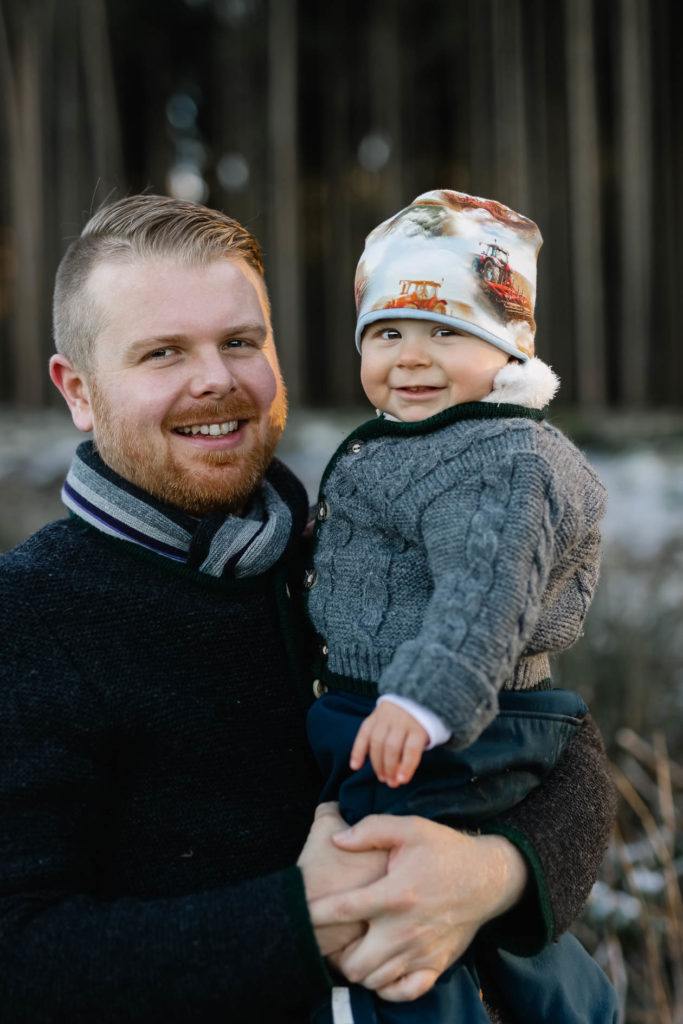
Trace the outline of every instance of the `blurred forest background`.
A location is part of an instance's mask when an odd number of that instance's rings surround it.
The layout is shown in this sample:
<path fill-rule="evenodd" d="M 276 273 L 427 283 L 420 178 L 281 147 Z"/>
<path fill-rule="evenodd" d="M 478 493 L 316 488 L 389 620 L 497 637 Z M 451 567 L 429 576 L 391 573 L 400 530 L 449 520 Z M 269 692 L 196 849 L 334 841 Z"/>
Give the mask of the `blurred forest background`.
<path fill-rule="evenodd" d="M 377 223 L 429 188 L 450 187 L 499 199 L 538 221 L 545 238 L 539 264 L 538 351 L 563 378 L 555 419 L 588 452 L 610 490 L 602 582 L 581 643 L 555 667 L 557 683 L 582 690 L 603 729 L 622 799 L 618 831 L 577 932 L 615 981 L 628 1024 L 682 1024 L 683 728 L 683 350 L 680 319 L 683 155 L 683 76 L 674 0 L 357 0 L 333 4 L 298 0 L 0 0 L 0 551 L 60 514 L 59 488 L 78 437 L 48 380 L 51 292 L 55 269 L 66 246 L 101 202 L 146 189 L 220 207 L 246 224 L 263 243 L 278 345 L 293 408 L 282 451 L 314 495 L 320 468 L 348 428 L 366 416 L 353 340 L 352 278 L 364 237 Z"/>

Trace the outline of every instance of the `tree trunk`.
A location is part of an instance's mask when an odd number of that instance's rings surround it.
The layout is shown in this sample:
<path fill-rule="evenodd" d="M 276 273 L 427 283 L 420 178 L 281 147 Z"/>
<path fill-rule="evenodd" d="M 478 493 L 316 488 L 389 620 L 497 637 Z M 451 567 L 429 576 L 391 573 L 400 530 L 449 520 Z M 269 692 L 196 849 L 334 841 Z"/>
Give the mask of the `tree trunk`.
<path fill-rule="evenodd" d="M 505 0 L 504 3 L 492 3 L 492 25 L 494 100 L 495 152 L 496 185 L 493 196 L 521 212 L 528 210 L 529 202 L 527 148 L 528 150 L 526 108 L 523 76 L 524 60 L 521 32 L 521 16 L 519 0 Z"/>
<path fill-rule="evenodd" d="M 10 224 L 15 256 L 16 276 L 15 297 L 10 332 L 10 342 L 13 355 L 13 395 L 20 404 L 42 405 L 46 388 L 46 375 L 41 354 L 41 334 L 45 320 L 45 289 L 42 277 L 43 258 L 42 247 L 43 202 L 41 113 L 42 17 L 36 4 L 27 3 L 16 11 L 15 32 L 17 43 L 14 59 L 9 50 L 7 33 L 3 27 L 0 53 L 9 123 L 10 155 Z"/>
<path fill-rule="evenodd" d="M 269 8 L 269 61 L 268 120 L 270 199 L 268 214 L 270 247 L 269 273 L 277 344 L 283 372 L 291 402 L 295 404 L 301 401 L 304 354 L 303 350 L 300 284 L 300 275 L 297 137 L 297 24 L 295 0 L 271 0 Z"/>
<path fill-rule="evenodd" d="M 570 196 L 572 211 L 571 222 L 574 322 L 573 339 L 576 349 L 576 387 L 578 400 L 585 405 L 596 405 L 604 401 L 606 395 L 604 345 L 604 293 L 602 279 L 601 236 L 600 168 L 594 59 L 595 53 L 592 0 L 564 0 L 567 67 L 567 100 Z"/>
<path fill-rule="evenodd" d="M 619 0 L 619 66 L 618 143 L 620 233 L 619 257 L 620 279 L 619 367 L 620 398 L 630 405 L 643 405 L 649 390 L 649 352 L 652 344 L 651 293 L 652 175 L 650 102 L 649 13 L 640 0 Z"/>

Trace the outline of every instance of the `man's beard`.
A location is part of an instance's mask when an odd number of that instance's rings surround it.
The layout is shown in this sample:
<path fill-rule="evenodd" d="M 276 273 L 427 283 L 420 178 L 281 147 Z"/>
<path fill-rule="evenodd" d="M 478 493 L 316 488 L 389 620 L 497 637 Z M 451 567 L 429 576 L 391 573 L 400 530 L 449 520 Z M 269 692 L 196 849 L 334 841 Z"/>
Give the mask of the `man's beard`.
<path fill-rule="evenodd" d="M 252 445 L 247 450 L 191 452 L 197 467 L 180 465 L 170 450 L 159 460 L 121 418 L 116 416 L 96 384 L 90 381 L 90 395 L 96 427 L 95 445 L 103 461 L 125 479 L 161 501 L 196 516 L 202 516 L 212 512 L 241 514 L 251 497 L 258 488 L 275 450 L 283 429 L 286 415 L 286 400 L 284 390 L 277 395 L 270 413 L 270 419 L 263 442 Z M 186 413 L 184 421 L 175 416 L 173 425 L 162 424 L 162 431 L 191 422 L 228 422 L 232 420 L 258 420 L 263 410 L 243 400 L 227 404 L 210 403 Z M 226 467 L 227 473 L 215 472 L 206 477 L 202 472 L 202 465 L 206 467 Z M 239 467 L 239 472 L 229 471 L 229 467 Z"/>

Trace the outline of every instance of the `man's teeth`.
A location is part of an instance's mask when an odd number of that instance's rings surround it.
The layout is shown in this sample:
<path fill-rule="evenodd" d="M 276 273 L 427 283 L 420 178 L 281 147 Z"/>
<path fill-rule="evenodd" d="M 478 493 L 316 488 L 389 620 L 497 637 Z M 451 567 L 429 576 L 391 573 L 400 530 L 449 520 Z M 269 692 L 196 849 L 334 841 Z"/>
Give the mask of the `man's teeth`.
<path fill-rule="evenodd" d="M 199 434 L 213 436 L 217 436 L 226 435 L 236 431 L 239 425 L 238 421 L 228 421 L 228 422 L 197 425 L 176 428 L 178 432 L 187 435 L 194 435 Z"/>

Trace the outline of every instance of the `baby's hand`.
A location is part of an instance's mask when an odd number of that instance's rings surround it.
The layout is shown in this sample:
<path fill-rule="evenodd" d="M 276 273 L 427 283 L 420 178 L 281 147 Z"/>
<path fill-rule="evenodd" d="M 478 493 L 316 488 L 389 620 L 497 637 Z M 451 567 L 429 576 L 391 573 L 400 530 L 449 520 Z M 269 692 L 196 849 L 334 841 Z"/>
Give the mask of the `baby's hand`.
<path fill-rule="evenodd" d="M 354 771 L 360 768 L 369 754 L 372 765 L 378 780 L 393 788 L 410 781 L 421 759 L 422 753 L 429 741 L 428 733 L 407 711 L 389 701 L 382 701 L 364 721 L 356 737 L 350 756 L 350 766 Z"/>

